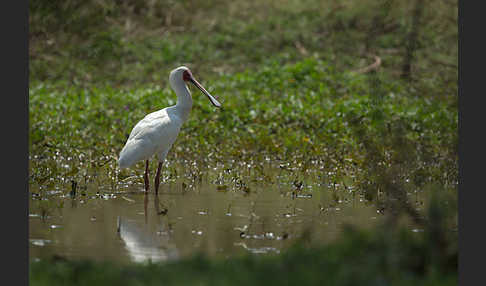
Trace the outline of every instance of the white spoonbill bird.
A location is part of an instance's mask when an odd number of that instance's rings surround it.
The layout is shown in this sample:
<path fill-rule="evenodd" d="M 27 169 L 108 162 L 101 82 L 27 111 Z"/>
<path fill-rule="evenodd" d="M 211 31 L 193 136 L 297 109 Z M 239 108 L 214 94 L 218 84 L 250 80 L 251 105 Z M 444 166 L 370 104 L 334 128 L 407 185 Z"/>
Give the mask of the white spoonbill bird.
<path fill-rule="evenodd" d="M 192 99 L 191 94 L 186 84 L 188 81 L 192 83 L 203 92 L 214 106 L 220 107 L 221 105 L 193 76 L 190 70 L 186 66 L 182 66 L 175 69 L 170 72 L 169 81 L 170 85 L 177 95 L 177 104 L 151 113 L 147 115 L 140 121 L 135 126 L 132 130 L 127 141 L 120 154 L 118 162 L 121 169 L 130 167 L 137 162 L 142 160 L 146 160 L 144 177 L 145 187 L 145 191 L 149 192 L 149 180 L 148 176 L 149 168 L 149 159 L 156 154 L 159 163 L 154 183 L 155 185 L 155 193 L 158 194 L 159 181 L 162 164 L 166 158 L 167 154 L 177 137 L 183 123 L 187 120 L 192 107 Z"/>

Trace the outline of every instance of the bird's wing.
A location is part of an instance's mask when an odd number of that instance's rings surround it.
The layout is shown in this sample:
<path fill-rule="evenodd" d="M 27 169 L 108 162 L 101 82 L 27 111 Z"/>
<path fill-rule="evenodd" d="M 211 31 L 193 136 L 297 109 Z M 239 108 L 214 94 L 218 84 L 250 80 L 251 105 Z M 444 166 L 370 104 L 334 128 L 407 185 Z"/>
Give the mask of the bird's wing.
<path fill-rule="evenodd" d="M 182 122 L 178 117 L 168 115 L 166 111 L 162 110 L 159 112 L 155 112 L 148 115 L 135 125 L 125 145 L 120 154 L 119 163 L 122 168 L 130 166 L 138 161 L 149 158 L 156 153 L 165 152 L 171 147 L 178 135 Z"/>
<path fill-rule="evenodd" d="M 158 120 L 164 120 L 164 118 L 169 116 L 168 115 L 166 111 L 165 113 L 164 110 L 158 110 L 160 111 L 153 112 L 147 115 L 135 125 L 130 134 L 128 140 L 133 139 L 137 134 L 148 126 L 150 126 L 153 121 Z"/>

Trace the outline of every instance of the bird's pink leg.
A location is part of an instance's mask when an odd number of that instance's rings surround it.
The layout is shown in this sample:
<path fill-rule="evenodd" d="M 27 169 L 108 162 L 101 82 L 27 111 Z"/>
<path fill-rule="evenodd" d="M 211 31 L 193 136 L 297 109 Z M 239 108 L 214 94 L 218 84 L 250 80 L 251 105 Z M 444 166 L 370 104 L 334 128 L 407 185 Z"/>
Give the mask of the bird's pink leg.
<path fill-rule="evenodd" d="M 148 192 L 149 190 L 149 175 L 148 177 L 149 169 L 149 160 L 146 160 L 146 165 L 144 177 L 145 187 L 145 191 Z"/>
<path fill-rule="evenodd" d="M 162 166 L 162 162 L 159 162 L 158 168 L 157 171 L 155 178 L 155 192 L 156 196 L 158 194 L 158 190 L 160 181 L 159 182 L 160 178 L 160 174 Z"/>

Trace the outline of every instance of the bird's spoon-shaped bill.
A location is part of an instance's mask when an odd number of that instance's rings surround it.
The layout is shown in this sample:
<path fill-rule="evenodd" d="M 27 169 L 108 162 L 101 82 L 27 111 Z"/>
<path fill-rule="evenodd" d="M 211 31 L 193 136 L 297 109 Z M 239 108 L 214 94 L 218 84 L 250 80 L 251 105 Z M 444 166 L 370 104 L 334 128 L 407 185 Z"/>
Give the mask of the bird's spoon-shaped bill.
<path fill-rule="evenodd" d="M 210 94 L 195 78 L 191 75 L 189 79 L 192 83 L 204 93 L 215 107 L 221 107 L 221 105 L 217 100 L 217 99 Z"/>

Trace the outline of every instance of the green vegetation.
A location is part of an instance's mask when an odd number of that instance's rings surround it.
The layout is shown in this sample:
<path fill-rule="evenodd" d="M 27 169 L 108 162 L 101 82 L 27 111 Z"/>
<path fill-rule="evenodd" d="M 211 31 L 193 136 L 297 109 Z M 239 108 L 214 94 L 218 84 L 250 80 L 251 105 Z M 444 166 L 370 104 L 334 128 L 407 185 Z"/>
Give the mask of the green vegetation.
<path fill-rule="evenodd" d="M 399 77 L 406 52 L 404 48 L 413 23 L 413 5 L 405 1 L 370 1 L 366 5 L 348 1 L 211 1 L 149 2 L 132 0 L 121 3 L 105 1 L 38 1 L 30 3 L 30 88 L 29 107 L 30 125 L 31 183 L 43 184 L 49 179 L 53 186 L 66 176 L 80 182 L 89 180 L 90 169 L 116 158 L 130 128 L 147 113 L 175 103 L 175 96 L 167 84 L 168 71 L 181 64 L 187 64 L 198 78 L 223 102 L 223 110 L 214 110 L 196 90 L 194 109 L 168 158 L 198 160 L 201 169 L 220 162 L 226 169 L 232 160 L 258 165 L 266 156 L 277 164 L 290 164 L 294 166 L 325 165 L 330 170 L 361 167 L 371 144 L 392 164 L 389 152 L 405 153 L 401 148 L 406 146 L 411 173 L 420 173 L 421 178 L 433 178 L 447 185 L 457 182 L 457 69 L 453 66 L 457 58 L 457 7 L 447 1 L 428 1 L 424 4 L 411 81 Z M 359 69 L 373 62 L 373 55 L 380 56 L 382 64 L 377 71 L 363 72 Z M 115 166 L 103 172 L 113 178 Z M 201 154 L 211 154 L 210 163 L 206 159 Z M 434 172 L 429 165 L 437 165 Z"/>
<path fill-rule="evenodd" d="M 408 202 L 407 195 L 433 189 L 455 197 L 458 179 L 457 130 L 457 3 L 449 0 L 415 1 L 380 0 L 372 1 L 276 1 L 30 1 L 29 182 L 41 196 L 53 188 L 69 194 L 72 179 L 82 189 L 97 181 L 98 191 L 113 191 L 123 181 L 141 182 L 142 167 L 119 172 L 116 160 L 130 130 L 145 114 L 175 103 L 176 97 L 167 85 L 168 71 L 182 64 L 186 64 L 213 95 L 218 96 L 224 107 L 216 111 L 199 91 L 193 90 L 194 108 L 169 155 L 163 175 L 166 180 L 208 180 L 216 185 L 234 184 L 234 191 L 247 191 L 249 182 L 289 185 L 296 181 L 304 181 L 307 185 L 338 184 L 337 191 L 350 190 L 375 203 L 379 211 L 390 216 L 390 221 L 397 221 L 405 213 L 426 230 L 423 238 L 420 234 L 347 233 L 334 245 L 308 250 L 296 247 L 280 257 L 236 259 L 226 262 L 198 258 L 169 265 L 125 266 L 80 262 L 32 263 L 31 279 L 43 285 L 63 284 L 63 280 L 88 284 L 100 273 L 112 284 L 128 285 L 129 277 L 146 283 L 171 282 L 181 277 L 204 284 L 226 284 L 231 274 L 236 275 L 235 283 L 250 284 L 266 275 L 276 279 L 267 283 L 293 284 L 327 279 L 337 284 L 444 285 L 455 283 L 454 239 L 438 239 L 451 248 L 446 265 L 435 260 L 434 240 L 429 240 L 431 214 L 417 212 Z M 447 228 L 454 228 L 457 209 L 440 203 L 438 209 L 449 209 Z"/>
<path fill-rule="evenodd" d="M 457 111 L 453 98 L 447 97 L 440 101 L 412 94 L 403 85 L 383 79 L 378 74 L 371 80 L 364 75 L 340 73 L 324 62 L 314 59 L 308 59 L 299 63 L 278 67 L 275 63 L 255 72 L 236 73 L 230 76 L 222 76 L 207 85 L 212 93 L 220 96 L 224 108 L 216 111 L 198 91 L 194 91 L 195 105 L 191 114 L 168 157 L 170 161 L 183 163 L 187 160 L 198 163 L 182 172 L 176 168 L 165 168 L 164 172 L 173 177 L 184 173 L 207 174 L 211 180 L 220 177 L 226 168 L 241 174 L 248 164 L 261 167 L 260 172 L 253 172 L 254 176 L 269 177 L 278 166 L 285 164 L 294 169 L 294 174 L 289 180 L 303 180 L 297 176 L 316 176 L 326 171 L 339 173 L 327 180 L 339 181 L 346 176 L 368 177 L 369 164 L 403 165 L 401 177 L 411 179 L 416 183 L 439 182 L 454 186 L 457 181 L 456 155 L 454 147 L 457 143 L 457 134 L 449 131 L 457 129 Z M 63 186 L 69 191 L 71 179 L 84 184 L 94 180 L 93 174 L 110 179 L 111 186 L 138 171 L 130 170 L 119 173 L 115 160 L 131 128 L 147 113 L 175 103 L 175 95 L 167 88 L 140 88 L 128 90 L 114 89 L 110 87 L 85 89 L 74 87 L 58 90 L 56 86 L 46 83 L 30 87 L 30 102 L 31 182 L 45 187 Z M 217 172 L 209 171 L 218 164 Z M 369 160 L 371 150 L 373 159 Z"/>
<path fill-rule="evenodd" d="M 388 74 L 396 76 L 401 72 L 408 36 L 412 28 L 414 1 L 378 0 L 364 2 L 348 0 L 344 1 L 290 0 L 188 1 L 76 1 L 30 1 L 30 75 L 32 81 L 66 81 L 78 86 L 89 86 L 94 83 L 109 84 L 113 86 L 127 85 L 162 84 L 166 82 L 169 70 L 183 63 L 188 64 L 196 74 L 202 75 L 206 78 L 217 79 L 221 73 L 230 74 L 249 68 L 253 71 L 261 69 L 268 60 L 276 59 L 281 63 L 294 62 L 314 55 L 324 60 L 340 71 L 358 69 L 371 63 L 374 55 L 381 57 L 383 70 Z M 457 82 L 457 3 L 449 0 L 421 1 L 424 12 L 421 19 L 412 77 L 421 81 L 423 86 L 433 85 L 435 91 L 428 95 L 454 95 Z"/>

